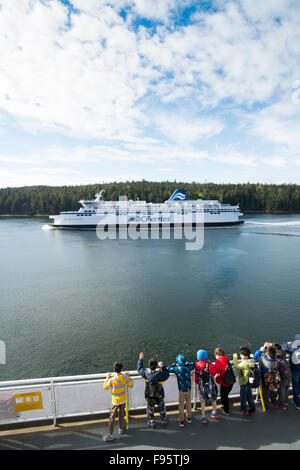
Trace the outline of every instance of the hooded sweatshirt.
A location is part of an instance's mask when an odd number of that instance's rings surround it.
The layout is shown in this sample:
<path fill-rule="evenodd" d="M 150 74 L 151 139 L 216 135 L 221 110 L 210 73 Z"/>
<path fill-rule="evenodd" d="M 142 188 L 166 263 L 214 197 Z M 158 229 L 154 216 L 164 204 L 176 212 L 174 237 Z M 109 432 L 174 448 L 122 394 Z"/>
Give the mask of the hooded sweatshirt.
<path fill-rule="evenodd" d="M 249 382 L 249 374 L 250 368 L 254 368 L 254 364 L 253 355 L 251 354 L 249 359 L 243 360 L 240 363 L 238 360 L 237 354 L 233 354 L 233 362 L 234 366 L 238 371 L 239 380 L 240 386 L 247 385 Z"/>
<path fill-rule="evenodd" d="M 259 348 L 254 354 L 254 358 L 255 360 L 259 360 L 260 364 L 260 370 L 262 383 L 264 380 L 264 376 L 266 372 L 270 369 L 278 369 L 279 364 L 277 358 L 272 359 L 268 358 Z"/>
<path fill-rule="evenodd" d="M 181 354 L 176 357 L 176 363 L 175 363 L 168 367 L 169 372 L 175 374 L 177 378 L 178 390 L 182 392 L 186 392 L 191 390 L 191 377 L 190 373 L 195 367 L 195 362 L 187 362 L 184 355 Z"/>
<path fill-rule="evenodd" d="M 284 343 L 281 345 L 284 351 L 286 351 L 289 355 L 289 362 L 290 368 L 292 372 L 299 372 L 300 370 L 300 334 L 296 334 L 294 342 L 290 344 L 286 343 Z"/>
<path fill-rule="evenodd" d="M 220 356 L 215 362 L 215 367 L 217 375 L 215 379 L 216 383 L 217 383 L 225 387 L 230 387 L 227 385 L 223 383 L 222 378 L 223 377 L 229 360 L 227 356 L 223 355 L 225 356 Z"/>
<path fill-rule="evenodd" d="M 166 380 L 167 380 L 169 376 L 169 372 L 165 365 L 162 366 L 162 368 L 153 372 L 148 368 L 144 368 L 142 359 L 138 359 L 137 368 L 138 373 L 143 377 L 146 382 L 153 382 L 151 383 L 156 384 L 158 383 L 162 385 Z M 160 396 L 164 397 L 164 391 L 163 386 L 161 386 L 160 392 Z"/>

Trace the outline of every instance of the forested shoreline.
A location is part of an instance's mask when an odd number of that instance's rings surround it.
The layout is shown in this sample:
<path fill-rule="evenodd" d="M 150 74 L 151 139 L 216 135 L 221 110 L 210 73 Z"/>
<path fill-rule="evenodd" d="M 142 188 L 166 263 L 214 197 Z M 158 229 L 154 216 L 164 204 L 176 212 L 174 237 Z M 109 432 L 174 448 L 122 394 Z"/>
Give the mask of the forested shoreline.
<path fill-rule="evenodd" d="M 117 183 L 113 182 L 104 185 L 98 184 L 74 186 L 31 186 L 0 189 L 0 215 L 40 215 L 56 214 L 62 211 L 78 210 L 81 206 L 78 201 L 82 199 L 93 199 L 96 192 L 104 187 L 103 200 L 118 200 L 120 196 L 126 196 L 130 199 L 138 199 L 153 203 L 163 202 L 168 199 L 175 189 L 179 188 L 188 190 L 189 199 L 214 199 L 224 203 L 235 204 L 239 203 L 242 210 L 246 212 L 300 212 L 300 185 L 290 184 L 277 185 L 273 184 L 229 184 L 171 182 L 153 182 L 143 181 Z"/>

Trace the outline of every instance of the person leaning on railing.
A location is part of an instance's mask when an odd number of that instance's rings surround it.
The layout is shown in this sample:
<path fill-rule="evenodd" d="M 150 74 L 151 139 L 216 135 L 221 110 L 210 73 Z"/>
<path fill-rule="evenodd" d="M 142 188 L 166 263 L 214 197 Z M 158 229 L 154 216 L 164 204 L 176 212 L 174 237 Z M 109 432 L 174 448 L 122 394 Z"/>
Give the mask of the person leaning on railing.
<path fill-rule="evenodd" d="M 154 359 L 150 359 L 148 364 L 150 368 L 145 368 L 143 363 L 144 353 L 141 352 L 138 359 L 137 368 L 138 373 L 142 376 L 146 383 L 145 388 L 145 396 L 147 403 L 147 407 L 146 411 L 148 424 L 151 428 L 155 428 L 154 414 L 156 405 L 158 408 L 162 424 L 165 425 L 168 423 L 164 398 L 165 398 L 163 384 L 169 377 L 169 372 L 165 365 L 161 362 L 158 362 Z"/>
<path fill-rule="evenodd" d="M 124 423 L 125 409 L 127 398 L 127 387 L 133 387 L 133 381 L 130 377 L 129 373 L 127 372 L 122 373 L 123 365 L 117 361 L 114 365 L 115 374 L 107 373 L 107 377 L 103 385 L 103 388 L 111 391 L 112 400 L 112 404 L 110 413 L 108 429 L 108 434 L 104 435 L 103 438 L 104 441 L 112 441 L 113 437 L 114 423 L 117 416 L 118 416 L 119 434 L 122 434 L 124 430 Z"/>
<path fill-rule="evenodd" d="M 224 374 L 229 367 L 232 370 L 230 362 L 223 349 L 223 348 L 219 347 L 214 350 L 214 354 L 216 359 L 215 364 L 216 374 L 215 379 L 216 383 L 220 385 L 221 408 L 221 412 L 226 415 L 229 415 L 229 394 L 233 387 L 235 380 L 235 376 L 229 382 L 230 383 L 225 383 L 225 378 Z M 233 376 L 234 376 L 233 371 L 232 372 Z"/>
<path fill-rule="evenodd" d="M 282 348 L 282 346 L 278 343 L 273 343 L 276 351 L 276 358 L 278 362 L 278 368 L 280 375 L 281 379 L 281 383 L 279 393 L 279 404 L 281 409 L 285 411 L 288 407 L 288 398 L 290 385 L 292 377 L 291 369 L 287 360 L 286 359 L 286 352 Z"/>
<path fill-rule="evenodd" d="M 238 374 L 240 386 L 240 390 L 241 410 L 244 415 L 252 415 L 256 413 L 256 408 L 253 397 L 251 389 L 249 383 L 249 378 L 250 368 L 254 367 L 254 363 L 253 356 L 249 348 L 245 346 L 240 348 L 240 356 L 241 360 L 239 363 L 237 353 L 233 354 L 233 363 L 234 367 L 238 370 Z M 247 404 L 248 402 L 249 409 L 247 409 Z"/>
<path fill-rule="evenodd" d="M 261 378 L 262 394 L 265 408 L 266 412 L 270 412 L 270 403 L 273 408 L 278 408 L 277 400 L 279 393 L 281 383 L 281 379 L 279 371 L 279 367 L 278 361 L 276 357 L 276 350 L 272 343 L 266 342 L 263 346 L 254 353 L 254 359 L 259 362 Z"/>
<path fill-rule="evenodd" d="M 293 342 L 286 342 L 281 345 L 283 349 L 289 356 L 289 362 L 292 374 L 292 379 L 293 399 L 296 409 L 300 409 L 300 334 L 296 334 Z"/>
<path fill-rule="evenodd" d="M 195 383 L 197 384 L 198 388 L 199 397 L 201 405 L 201 411 L 202 415 L 201 422 L 205 425 L 208 421 L 205 415 L 206 408 L 206 404 L 211 404 L 213 409 L 210 416 L 214 419 L 218 419 L 217 406 L 217 401 L 218 391 L 217 386 L 214 380 L 214 376 L 216 375 L 216 370 L 213 362 L 209 361 L 207 351 L 205 350 L 197 350 L 197 361 L 195 364 Z"/>
<path fill-rule="evenodd" d="M 192 420 L 192 415 L 191 392 L 191 372 L 195 367 L 195 362 L 188 362 L 183 354 L 179 354 L 176 358 L 176 362 L 169 366 L 168 369 L 170 373 L 176 374 L 178 389 L 179 415 L 178 418 L 179 426 L 183 427 L 185 422 L 184 419 L 184 406 L 186 402 L 186 413 L 187 423 L 191 424 Z"/>

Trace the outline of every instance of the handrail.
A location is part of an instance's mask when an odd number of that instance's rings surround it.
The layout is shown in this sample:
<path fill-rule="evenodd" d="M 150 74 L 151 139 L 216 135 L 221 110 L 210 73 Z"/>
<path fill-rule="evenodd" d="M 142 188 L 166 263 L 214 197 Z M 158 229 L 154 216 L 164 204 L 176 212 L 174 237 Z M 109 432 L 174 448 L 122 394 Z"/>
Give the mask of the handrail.
<path fill-rule="evenodd" d="M 5 386 L 24 385 L 37 384 L 55 382 L 65 382 L 75 380 L 75 381 L 82 380 L 105 378 L 107 373 L 102 373 L 100 374 L 77 375 L 75 376 L 61 376 L 42 378 L 17 380 L 13 381 L 0 381 L 0 387 Z M 138 374 L 135 370 L 134 372 L 130 372 L 130 374 Z"/>
<path fill-rule="evenodd" d="M 36 412 L 29 413 L 26 410 L 25 414 L 19 413 L 10 422 L 15 423 L 42 420 L 43 419 L 52 419 L 55 426 L 58 418 L 75 417 L 105 413 L 109 411 L 110 395 L 105 393 L 99 403 L 98 398 L 94 399 L 97 395 L 97 389 L 88 389 L 91 401 L 88 407 L 82 405 L 85 399 L 85 395 L 80 396 L 80 392 L 76 391 L 76 386 L 82 385 L 88 387 L 89 383 L 93 387 L 104 382 L 108 373 L 100 373 L 98 374 L 90 374 L 54 377 L 49 377 L 0 382 L 0 394 L 3 392 L 11 392 L 12 396 L 19 393 L 35 393 L 36 389 L 40 389 L 44 393 L 43 405 L 44 413 Z M 130 389 L 129 398 L 129 411 L 145 410 L 146 406 L 141 385 L 139 385 L 135 396 Z M 177 383 L 175 379 L 175 374 L 171 372 L 172 382 L 167 381 L 165 386 L 169 398 L 166 402 L 166 407 L 178 406 Z M 195 409 L 198 402 L 198 394 L 197 387 L 193 378 L 194 373 L 192 370 L 192 401 Z M 239 397 L 238 379 L 234 388 L 231 392 L 229 396 L 234 399 Z M 144 381 L 135 369 L 134 371 L 129 371 L 131 378 L 135 381 Z M 0 419 L 0 426 L 8 421 L 4 418 Z"/>

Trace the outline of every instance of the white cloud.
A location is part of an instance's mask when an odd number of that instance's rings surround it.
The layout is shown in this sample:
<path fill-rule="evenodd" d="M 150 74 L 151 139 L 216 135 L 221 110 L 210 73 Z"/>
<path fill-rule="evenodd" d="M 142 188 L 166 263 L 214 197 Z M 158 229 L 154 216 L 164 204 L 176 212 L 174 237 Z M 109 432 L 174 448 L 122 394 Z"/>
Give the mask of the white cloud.
<path fill-rule="evenodd" d="M 89 178 L 80 178 L 75 170 L 74 172 L 68 168 L 60 169 L 38 168 L 31 168 L 27 170 L 15 168 L 15 169 L 7 171 L 8 170 L 0 170 L 0 187 L 9 187 L 38 185 L 65 185 L 70 184 L 70 172 L 77 183 L 78 184 L 84 184 Z M 95 179 L 91 179 L 87 182 L 91 183 L 95 182 Z"/>
<path fill-rule="evenodd" d="M 300 147 L 300 106 L 287 101 L 283 101 L 266 107 L 255 115 L 251 120 L 252 124 L 252 131 L 253 135 L 259 135 L 261 139 L 263 139 L 287 149 L 292 153 L 298 152 Z"/>
<path fill-rule="evenodd" d="M 217 119 L 209 118 L 195 118 L 189 114 L 179 115 L 175 112 L 171 115 L 161 114 L 155 118 L 155 124 L 159 132 L 163 134 L 172 141 L 183 144 L 191 144 L 196 141 L 203 139 L 203 137 L 210 137 L 219 134 L 224 128 L 224 124 Z"/>
<path fill-rule="evenodd" d="M 69 147 L 45 145 L 45 149 L 25 152 L 23 157 L 19 151 L 1 152 L 0 161 L 5 164 L 21 162 L 39 166 L 55 162 L 78 164 L 117 161 L 156 164 L 161 161 L 167 162 L 166 167 L 173 168 L 173 161 L 211 161 L 245 167 L 256 167 L 261 162 L 279 169 L 293 157 L 294 162 L 300 142 L 299 131 L 300 117 L 299 104 L 291 97 L 298 98 L 298 88 L 292 88 L 300 79 L 300 33 L 298 22 L 300 7 L 298 2 L 291 0 L 264 0 L 258 9 L 253 0 L 216 0 L 219 11 L 207 11 L 194 1 L 198 10 L 187 24 L 180 25 L 173 21 L 177 13 L 194 2 L 188 0 L 72 0 L 72 12 L 61 1 L 17 0 L 3 0 L 0 12 L 0 110 L 6 118 L 0 120 L 1 138 L 12 124 L 38 137 L 47 131 L 69 137 L 72 143 Z M 243 132 L 271 148 L 259 157 L 242 144 L 229 152 L 227 134 L 234 141 L 242 141 Z M 224 141 L 224 153 L 220 150 L 214 155 L 208 142 L 214 138 Z M 147 28 L 139 21 L 146 18 L 153 27 Z M 119 16 L 122 8 L 128 16 Z M 239 124 L 231 119 L 239 115 Z M 246 122 L 248 126 L 240 127 L 240 122 Z"/>
<path fill-rule="evenodd" d="M 165 20 L 167 18 L 170 11 L 178 6 L 178 2 L 175 0 L 151 0 L 150 2 L 147 0 L 135 0 L 134 4 L 135 6 L 135 10 L 136 14 L 141 16 L 145 18 Z"/>
<path fill-rule="evenodd" d="M 136 69 L 139 65 L 139 59 L 135 51 L 135 35 L 121 24 L 111 25 L 111 15 L 98 18 L 91 17 L 86 14 L 72 15 L 73 25 L 70 29 L 66 28 L 67 8 L 57 1 L 45 5 L 37 1 L 33 2 L 33 8 L 27 11 L 13 8 L 15 1 L 4 5 L 0 12 L 1 41 L 0 46 L 4 52 L 1 63 L 0 89 L 2 90 L 2 108 L 10 114 L 20 119 L 21 124 L 26 120 L 32 128 L 47 126 L 55 127 L 62 132 L 70 132 L 81 136 L 118 137 L 137 133 L 134 120 L 139 117 L 139 110 L 134 106 L 137 99 L 144 93 L 143 80 L 135 77 Z"/>
<path fill-rule="evenodd" d="M 251 166 L 253 167 L 258 165 L 258 157 L 255 155 L 253 155 L 246 153 L 234 151 L 228 151 L 228 150 L 222 153 L 217 153 L 212 155 L 211 159 L 218 162 L 227 164 L 232 165 Z"/>
<path fill-rule="evenodd" d="M 268 2 L 269 11 L 284 15 L 285 22 L 282 26 L 274 25 L 268 29 L 261 23 L 251 23 L 246 19 L 254 13 L 250 2 L 242 2 L 247 16 L 232 2 L 226 2 L 223 11 L 210 14 L 203 12 L 196 15 L 194 23 L 174 30 L 162 27 L 152 36 L 141 27 L 136 33 L 117 13 L 121 7 L 131 7 L 133 13 L 149 18 L 164 18 L 167 25 L 169 12 L 180 5 L 174 0 L 159 1 L 111 2 L 74 0 L 72 5 L 80 10 L 80 14 L 71 13 L 71 27 L 67 26 L 69 9 L 57 0 L 43 4 L 37 0 L 18 2 L 12 0 L 3 3 L 0 13 L 1 40 L 0 45 L 2 53 L 0 84 L 2 95 L 1 104 L 3 109 L 20 120 L 23 125 L 26 119 L 28 128 L 53 127 L 62 132 L 67 132 L 82 136 L 105 138 L 125 139 L 143 133 L 143 119 L 146 113 L 141 111 L 140 100 L 150 92 L 166 103 L 180 99 L 197 99 L 202 105 L 217 104 L 221 99 L 233 98 L 237 103 L 268 100 L 283 83 L 284 76 L 300 68 L 295 54 L 291 55 L 293 43 L 294 52 L 299 51 L 295 43 L 299 37 L 297 21 L 290 12 L 288 17 L 282 7 L 282 2 L 276 2 L 275 6 Z"/>
<path fill-rule="evenodd" d="M 241 5 L 246 13 L 247 17 L 253 21 L 265 24 L 271 22 L 275 19 L 280 17 L 289 15 L 289 10 L 293 9 L 293 8 L 297 2 L 288 0 L 265 0 L 261 2 L 258 9 L 256 3 L 251 0 L 241 0 Z"/>
<path fill-rule="evenodd" d="M 280 168 L 286 165 L 287 164 L 287 160 L 283 157 L 279 155 L 268 158 L 266 158 L 262 159 L 263 163 L 264 163 L 271 166 L 275 168 Z"/>

